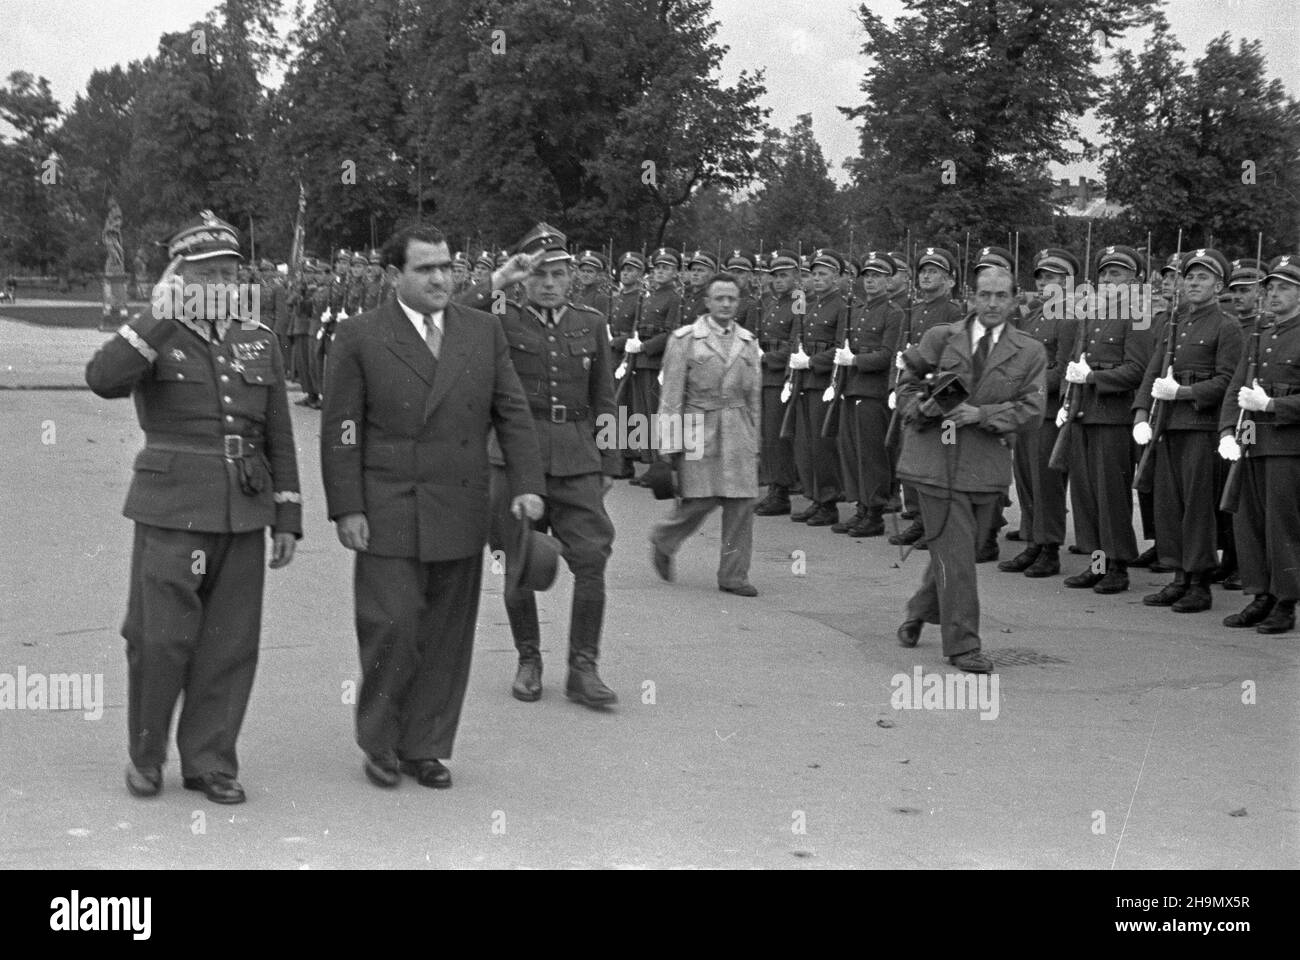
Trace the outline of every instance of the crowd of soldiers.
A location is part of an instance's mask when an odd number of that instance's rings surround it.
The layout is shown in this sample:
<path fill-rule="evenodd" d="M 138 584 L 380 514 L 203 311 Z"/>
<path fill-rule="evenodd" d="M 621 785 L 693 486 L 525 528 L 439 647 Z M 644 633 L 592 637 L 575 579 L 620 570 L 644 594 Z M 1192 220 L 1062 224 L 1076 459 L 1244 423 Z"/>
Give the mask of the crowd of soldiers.
<path fill-rule="evenodd" d="M 1189 613 L 1210 609 L 1212 583 L 1257 598 L 1224 624 L 1278 633 L 1292 628 L 1300 584 L 1293 544 L 1300 544 L 1300 512 L 1289 504 L 1285 520 L 1263 521 L 1271 496 L 1274 511 L 1300 459 L 1300 431 L 1290 440 L 1291 389 L 1300 397 L 1300 337 L 1290 339 L 1300 258 L 1234 259 L 1212 249 L 1180 252 L 1158 261 L 1159 292 L 1140 311 L 1104 308 L 1105 291 L 1129 290 L 1148 281 L 1148 256 L 1131 246 L 1111 245 L 1086 259 L 1062 248 L 1044 248 L 1032 256 L 1032 285 L 1022 285 L 1014 325 L 1043 344 L 1048 358 L 1046 420 L 1016 436 L 1013 451 L 1020 524 L 1005 536 L 1025 547 L 997 569 L 1038 579 L 1061 575 L 1067 506 L 1072 513 L 1081 568 L 1065 578 L 1065 586 L 1110 595 L 1128 590 L 1131 566 L 1175 574 L 1171 583 L 1143 603 Z M 895 472 L 902 432 L 894 421 L 894 388 L 912 349 L 929 329 L 966 319 L 975 278 L 986 267 L 1003 267 L 1017 278 L 1017 258 L 1003 246 L 982 246 L 965 272 L 949 248 L 923 245 L 850 257 L 833 250 L 714 253 L 710 250 L 625 252 L 614 263 L 605 251 L 581 248 L 574 254 L 571 302 L 601 312 L 608 324 L 618 404 L 632 414 L 657 414 L 661 359 L 670 333 L 705 312 L 703 296 L 708 279 L 724 270 L 742 284 L 738 322 L 758 336 L 763 366 L 759 517 L 777 517 L 853 537 L 885 536 L 887 515 L 895 522 L 889 542 L 902 549 L 926 549 L 927 537 L 913 489 L 899 486 Z M 332 277 L 314 260 L 294 286 L 274 275 L 262 309 L 288 349 L 291 374 L 303 388 L 302 405 L 319 407 L 323 361 L 334 326 L 388 295 L 377 257 L 339 251 Z M 493 276 L 507 252 L 454 255 L 455 302 L 489 311 L 493 305 Z M 623 448 L 621 478 L 642 486 L 635 467 L 658 459 L 650 442 Z M 1245 453 L 1237 516 L 1219 504 L 1232 460 Z M 998 561 L 1002 508 L 976 548 L 978 563 Z M 1136 472 L 1142 538 L 1156 544 L 1140 554 L 1132 507 Z M 1074 291 L 1087 283 L 1096 294 L 1091 307 L 1077 308 Z M 1257 357 L 1252 336 L 1268 340 Z"/>

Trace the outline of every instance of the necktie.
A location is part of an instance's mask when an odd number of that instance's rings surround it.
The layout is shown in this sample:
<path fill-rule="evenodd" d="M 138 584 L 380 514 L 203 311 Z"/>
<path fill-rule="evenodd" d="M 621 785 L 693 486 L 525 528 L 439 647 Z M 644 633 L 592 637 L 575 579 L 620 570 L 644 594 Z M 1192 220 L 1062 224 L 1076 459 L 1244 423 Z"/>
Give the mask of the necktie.
<path fill-rule="evenodd" d="M 973 355 L 973 369 L 974 379 L 977 384 L 982 377 L 984 367 L 988 357 L 992 335 L 991 331 L 986 330 L 984 334 L 980 339 Z"/>
<path fill-rule="evenodd" d="M 426 331 L 425 338 L 427 347 L 435 360 L 439 358 L 442 339 L 442 331 L 434 324 L 432 315 L 427 314 L 423 316 Z"/>

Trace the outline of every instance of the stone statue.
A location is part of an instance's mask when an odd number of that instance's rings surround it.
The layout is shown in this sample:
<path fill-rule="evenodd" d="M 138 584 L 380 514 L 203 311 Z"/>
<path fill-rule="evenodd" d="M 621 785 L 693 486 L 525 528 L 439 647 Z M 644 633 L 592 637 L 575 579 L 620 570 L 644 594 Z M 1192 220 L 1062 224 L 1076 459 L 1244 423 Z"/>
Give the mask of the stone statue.
<path fill-rule="evenodd" d="M 114 198 L 110 198 L 109 209 L 101 237 L 106 249 L 106 257 L 104 271 L 107 276 L 122 275 L 125 271 L 123 247 L 121 232 L 122 224 L 122 214 L 119 206 Z"/>

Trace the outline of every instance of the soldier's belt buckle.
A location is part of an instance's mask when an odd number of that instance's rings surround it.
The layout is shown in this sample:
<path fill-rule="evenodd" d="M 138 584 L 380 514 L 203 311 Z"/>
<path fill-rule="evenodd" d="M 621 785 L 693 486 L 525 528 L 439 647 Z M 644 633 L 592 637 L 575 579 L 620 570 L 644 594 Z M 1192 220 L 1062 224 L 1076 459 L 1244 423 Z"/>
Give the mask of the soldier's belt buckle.
<path fill-rule="evenodd" d="M 566 422 L 567 416 L 567 407 L 564 405 L 553 405 L 550 411 L 550 419 L 552 423 L 562 423 Z"/>
<path fill-rule="evenodd" d="M 228 459 L 241 459 L 246 455 L 245 438 L 240 435 L 223 435 L 223 450 L 224 456 Z"/>

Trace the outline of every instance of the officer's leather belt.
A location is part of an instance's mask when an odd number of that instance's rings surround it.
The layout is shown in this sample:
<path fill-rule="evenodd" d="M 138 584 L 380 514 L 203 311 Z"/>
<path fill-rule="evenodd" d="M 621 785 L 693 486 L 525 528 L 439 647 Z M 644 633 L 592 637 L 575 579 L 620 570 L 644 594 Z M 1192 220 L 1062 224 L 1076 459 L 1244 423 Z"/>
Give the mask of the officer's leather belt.
<path fill-rule="evenodd" d="M 532 406 L 531 410 L 535 419 L 547 420 L 553 423 L 578 422 L 586 419 L 589 413 L 589 409 L 556 404 L 548 406 Z"/>
<path fill-rule="evenodd" d="M 1206 381 L 1213 379 L 1215 375 L 1213 371 L 1185 370 L 1187 371 L 1176 371 L 1173 376 L 1176 382 L 1184 386 Z"/>
<path fill-rule="evenodd" d="M 714 399 L 704 398 L 699 400 L 692 400 L 684 404 L 694 410 L 711 411 L 725 409 L 745 408 L 749 403 L 744 399 L 732 399 L 726 400 L 718 398 Z"/>
<path fill-rule="evenodd" d="M 826 341 L 814 340 L 808 341 L 805 345 L 805 352 L 812 353 L 821 352 L 835 347 L 834 341 Z"/>
<path fill-rule="evenodd" d="M 251 438 L 240 435 L 226 435 L 218 437 L 201 437 L 151 433 L 146 435 L 146 448 L 166 452 L 173 452 L 217 456 L 233 460 L 243 459 L 261 451 L 264 438 L 258 437 Z"/>
<path fill-rule="evenodd" d="M 1108 370 L 1120 367 L 1123 364 L 1115 362 L 1095 362 L 1089 361 L 1089 366 L 1091 370 Z"/>
<path fill-rule="evenodd" d="M 772 339 L 768 340 L 760 340 L 759 343 L 761 349 L 765 352 L 772 352 L 783 348 L 788 345 L 788 341 L 777 339 Z"/>

